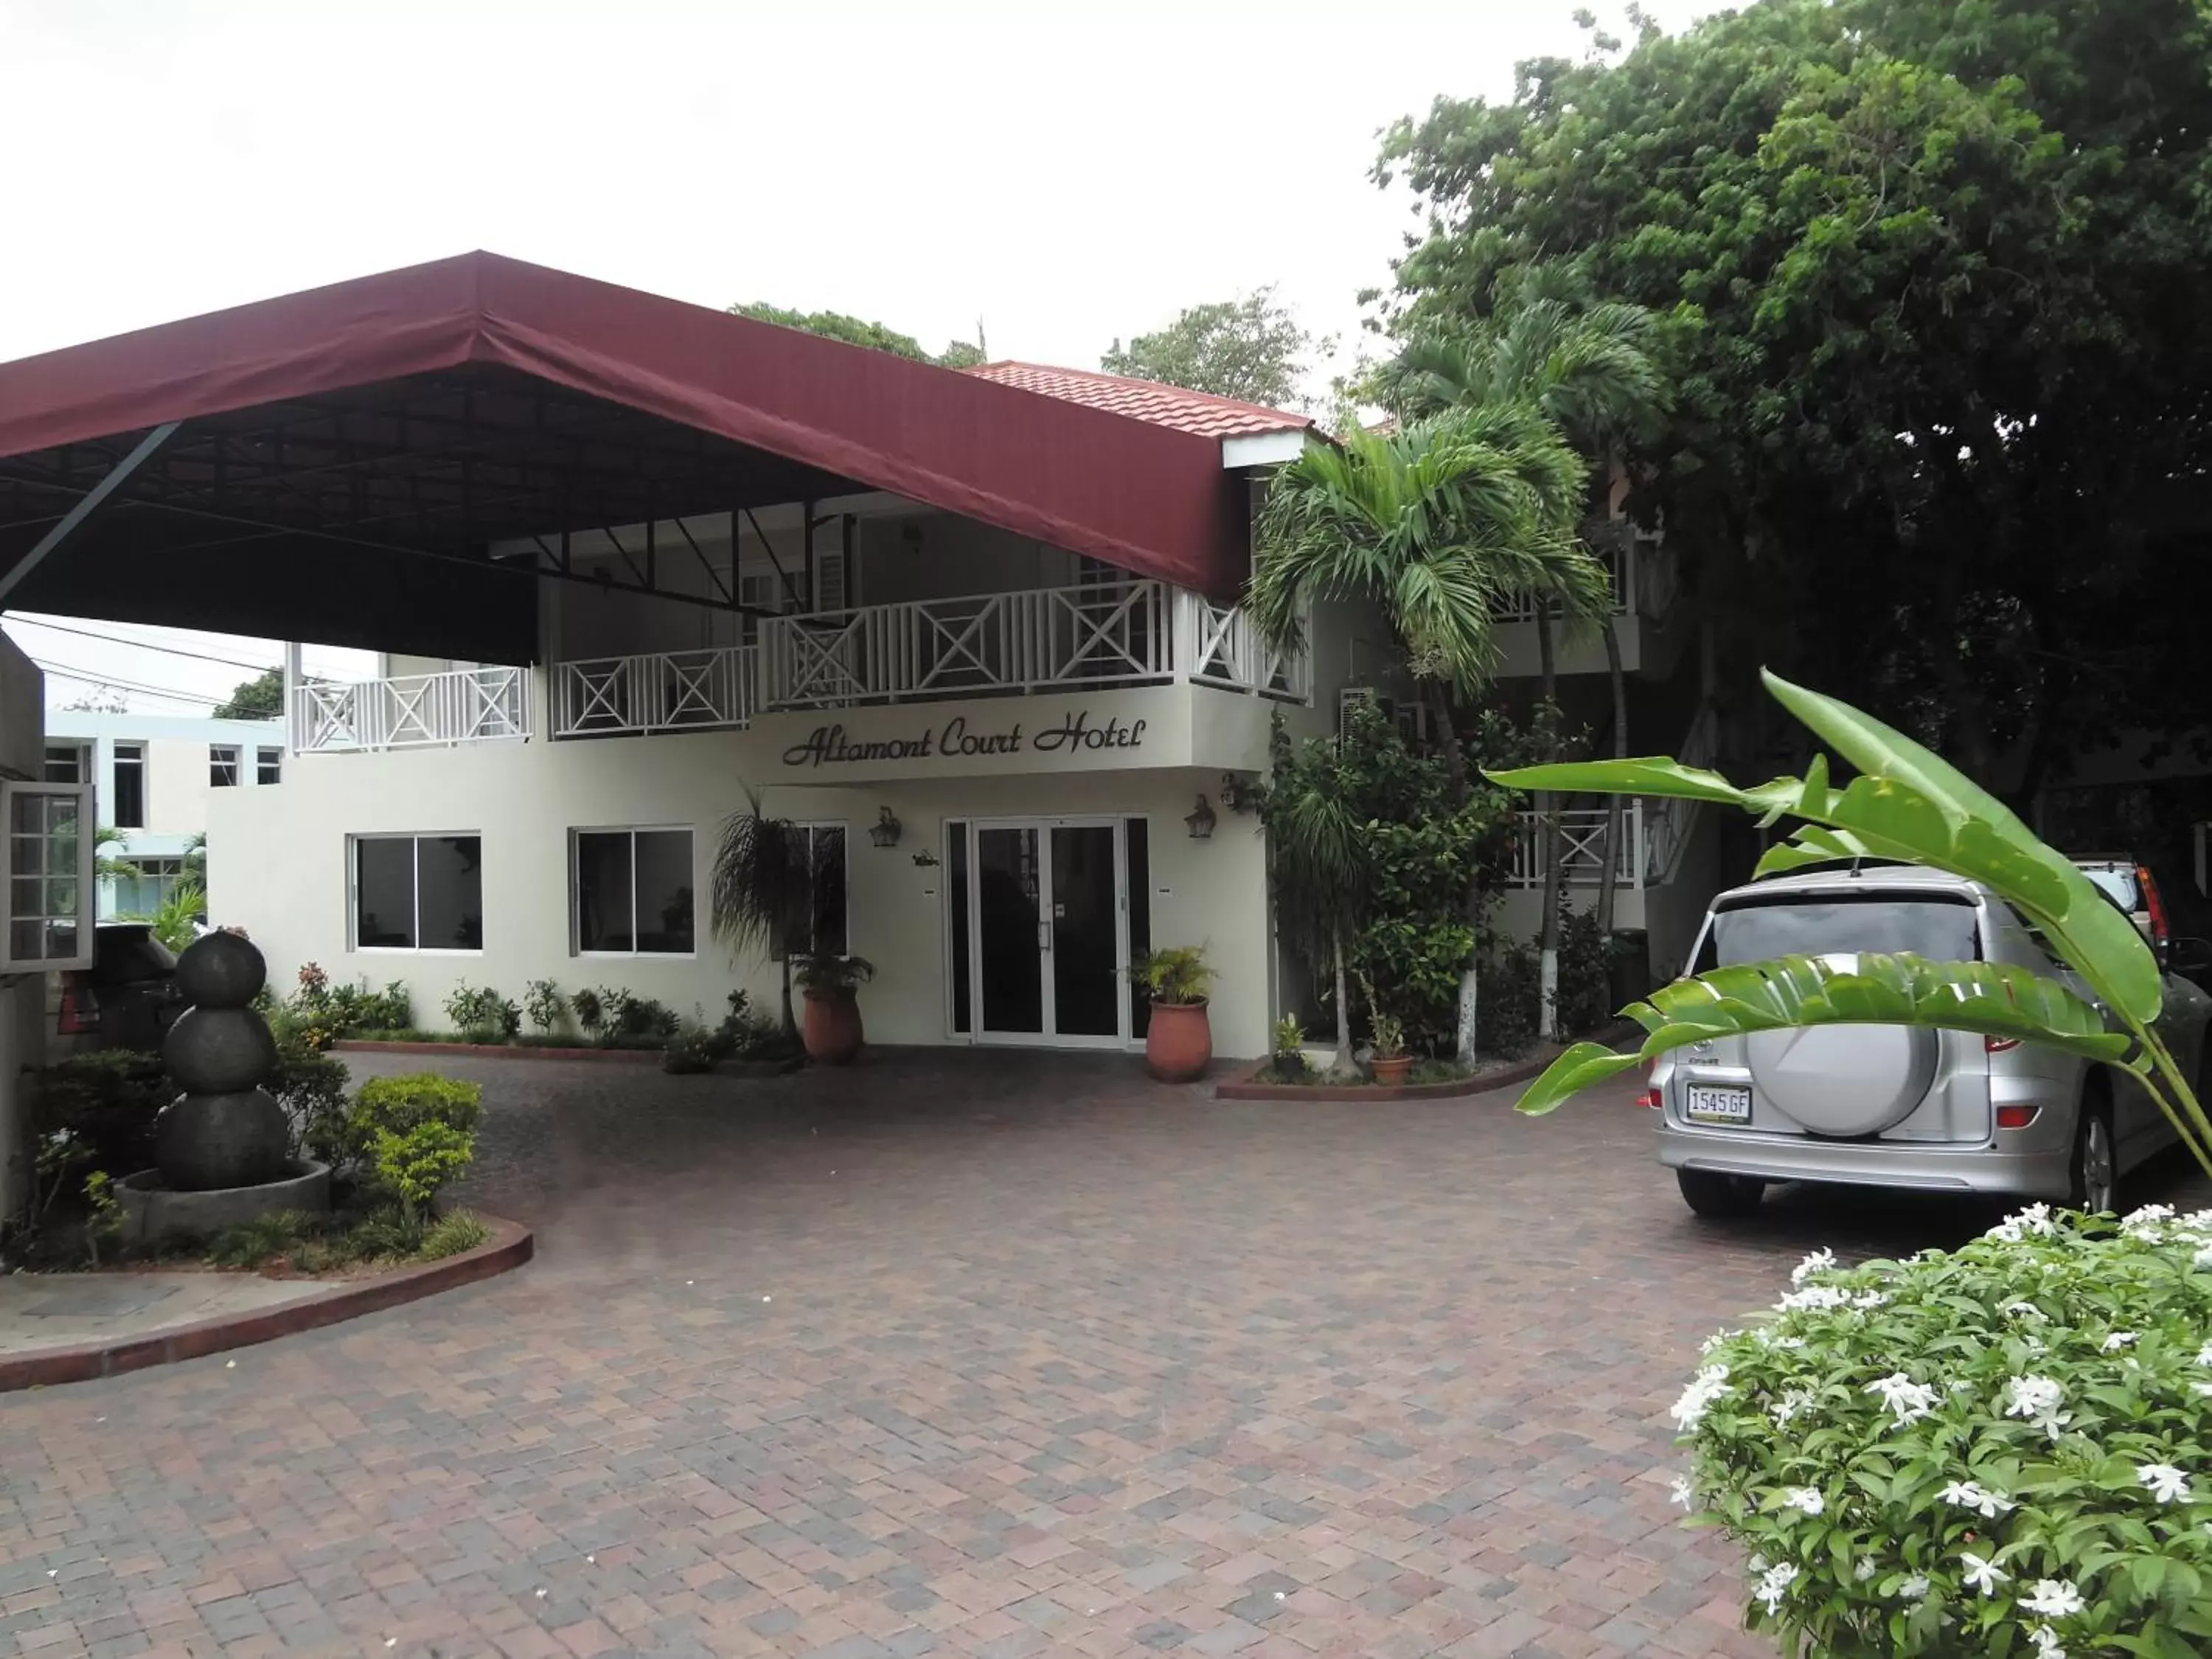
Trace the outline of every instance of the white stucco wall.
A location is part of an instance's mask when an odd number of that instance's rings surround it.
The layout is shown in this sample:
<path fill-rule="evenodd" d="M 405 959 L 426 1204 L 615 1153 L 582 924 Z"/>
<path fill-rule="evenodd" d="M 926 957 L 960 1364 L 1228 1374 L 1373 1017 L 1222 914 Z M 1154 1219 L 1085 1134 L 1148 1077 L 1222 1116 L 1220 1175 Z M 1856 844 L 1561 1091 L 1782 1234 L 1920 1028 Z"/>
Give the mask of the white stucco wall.
<path fill-rule="evenodd" d="M 1212 1013 L 1218 1051 L 1239 1057 L 1264 1053 L 1270 1009 L 1264 849 L 1255 823 L 1218 806 L 1221 772 L 1263 764 L 1267 704 L 1249 697 L 1181 684 L 1070 697 L 991 700 L 768 717 L 748 732 L 473 746 L 386 754 L 295 756 L 283 789 L 214 793 L 210 804 L 211 921 L 245 927 L 265 951 L 280 991 L 308 959 L 339 977 L 405 981 L 422 1024 L 443 1027 L 442 1000 L 457 982 L 490 986 L 519 1000 L 527 980 L 626 987 L 712 1019 L 731 986 L 743 982 L 772 1006 L 779 976 L 765 961 L 737 962 L 708 934 L 702 905 L 696 957 L 578 957 L 570 951 L 569 833 L 574 828 L 690 826 L 694 831 L 695 890 L 704 896 L 717 827 L 744 804 L 743 784 L 764 787 L 767 811 L 797 820 L 843 821 L 848 827 L 851 948 L 878 968 L 861 1002 L 871 1040 L 893 1044 L 965 1042 L 947 1034 L 944 939 L 946 866 L 917 867 L 915 853 L 943 854 L 947 817 L 1141 815 L 1150 821 L 1152 942 L 1203 945 L 1220 972 Z M 484 950 L 465 955 L 350 951 L 348 947 L 348 836 L 407 832 L 481 834 L 483 842 Z M 841 726 L 849 744 L 942 732 L 957 716 L 971 732 L 1038 732 L 1080 708 L 1091 726 L 1146 721 L 1141 742 L 1120 747 L 946 758 L 934 740 L 931 756 L 854 763 L 785 762 L 819 726 Z M 1190 840 L 1182 821 L 1200 792 L 1214 801 L 1220 824 L 1211 842 Z M 866 831 L 887 804 L 905 827 L 896 849 L 872 848 Z"/>

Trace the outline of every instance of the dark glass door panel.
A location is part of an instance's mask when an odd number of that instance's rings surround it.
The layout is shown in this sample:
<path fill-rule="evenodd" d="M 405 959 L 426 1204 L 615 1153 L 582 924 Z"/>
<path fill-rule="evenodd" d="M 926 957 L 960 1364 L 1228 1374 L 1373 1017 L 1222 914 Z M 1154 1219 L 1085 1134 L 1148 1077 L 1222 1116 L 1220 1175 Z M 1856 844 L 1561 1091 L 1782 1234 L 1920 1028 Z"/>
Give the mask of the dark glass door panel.
<path fill-rule="evenodd" d="M 1039 896 L 1038 830 L 1024 829 L 978 829 L 975 872 L 980 939 L 981 1030 L 986 1032 L 1042 1034 L 1044 1030 Z"/>
<path fill-rule="evenodd" d="M 1054 1031 L 1061 1036 L 1117 1036 L 1121 990 L 1119 961 L 1114 829 L 1109 825 L 1056 827 L 1051 830 Z"/>

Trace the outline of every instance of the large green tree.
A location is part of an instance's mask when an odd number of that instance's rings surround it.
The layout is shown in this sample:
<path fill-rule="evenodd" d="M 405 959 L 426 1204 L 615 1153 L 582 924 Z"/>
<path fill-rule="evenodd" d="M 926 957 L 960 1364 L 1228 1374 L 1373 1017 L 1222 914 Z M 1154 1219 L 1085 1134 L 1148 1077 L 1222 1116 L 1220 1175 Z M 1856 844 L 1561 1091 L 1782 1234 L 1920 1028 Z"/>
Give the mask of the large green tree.
<path fill-rule="evenodd" d="M 1428 209 L 1428 230 L 1404 256 L 1382 320 L 1400 334 L 1463 326 L 1494 314 L 1531 283 L 1554 283 L 1652 308 L 1678 397 L 1664 436 L 1643 445 L 1673 546 L 1723 626 L 1723 663 L 1765 661 L 1854 694 L 2005 794 L 2031 794 L 2066 754 L 2131 727 L 2202 738 L 2201 700 L 2172 695 L 2212 581 L 2202 486 L 2212 389 L 2212 314 L 2196 298 L 2212 253 L 2212 53 L 2204 8 L 2191 0 L 1765 0 L 1668 37 L 1644 25 L 1628 52 L 1523 64 L 1510 100 L 1445 100 L 1389 133 L 1377 173 L 1408 180 Z"/>
<path fill-rule="evenodd" d="M 1273 408 L 1297 409 L 1305 401 L 1301 387 L 1313 352 L 1328 348 L 1303 328 L 1271 285 L 1234 300 L 1191 307 L 1159 331 L 1114 343 L 1102 358 L 1102 368 L 1109 373 L 1156 381 Z"/>
<path fill-rule="evenodd" d="M 235 686 L 229 700 L 215 707 L 210 718 L 245 720 L 276 718 L 283 714 L 283 677 L 282 668 L 273 667 Z"/>
<path fill-rule="evenodd" d="M 981 344 L 960 340 L 951 342 L 943 352 L 932 354 L 915 337 L 850 314 L 827 311 L 808 313 L 762 301 L 729 306 L 731 313 L 906 357 L 914 361 L 953 368 L 974 368 L 986 360 Z"/>

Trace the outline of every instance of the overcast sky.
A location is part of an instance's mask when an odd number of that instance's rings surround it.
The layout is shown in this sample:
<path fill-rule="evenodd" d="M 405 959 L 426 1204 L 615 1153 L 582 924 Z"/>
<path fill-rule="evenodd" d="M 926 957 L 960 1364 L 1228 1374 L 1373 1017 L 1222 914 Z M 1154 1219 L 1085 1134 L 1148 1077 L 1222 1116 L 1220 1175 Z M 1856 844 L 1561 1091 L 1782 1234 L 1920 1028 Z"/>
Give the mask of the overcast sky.
<path fill-rule="evenodd" d="M 1410 220 L 1407 200 L 1368 181 L 1378 128 L 1439 95 L 1506 94 L 1516 58 L 1583 49 L 1569 0 L 1310 5 L 1301 3 L 714 4 L 671 0 L 0 0 L 0 155 L 9 157 L 7 259 L 0 264 L 0 361 L 203 311 L 480 247 L 711 306 L 755 299 L 862 313 L 939 347 L 983 325 L 990 354 L 1093 368 L 1112 339 L 1160 326 L 1183 307 L 1274 283 L 1315 332 L 1356 335 L 1358 289 L 1382 283 Z M 146 685 L 221 696 L 239 676 L 233 667 L 10 623 L 8 630 L 40 659 Z M 94 623 L 79 625 L 244 660 L 275 660 L 269 645 Z M 1664 0 L 1648 7 L 1671 27 L 1710 6 Z M 363 672 L 354 653 L 322 653 L 311 667 Z M 84 686 L 51 678 L 49 702 L 70 702 Z M 195 712 L 137 692 L 132 708 Z M 1619 31 L 1619 4 L 1594 6 Z"/>

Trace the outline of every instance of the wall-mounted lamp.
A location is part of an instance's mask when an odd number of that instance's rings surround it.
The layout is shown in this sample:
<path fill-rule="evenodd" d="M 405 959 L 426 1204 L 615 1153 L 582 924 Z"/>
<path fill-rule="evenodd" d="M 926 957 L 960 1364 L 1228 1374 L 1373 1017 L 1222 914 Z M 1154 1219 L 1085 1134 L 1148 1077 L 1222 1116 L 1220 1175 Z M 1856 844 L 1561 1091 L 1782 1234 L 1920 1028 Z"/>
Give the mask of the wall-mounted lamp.
<path fill-rule="evenodd" d="M 879 808 L 879 820 L 867 830 L 872 844 L 878 848 L 889 848 L 896 846 L 902 834 L 902 825 L 887 805 Z"/>
<path fill-rule="evenodd" d="M 1246 782 L 1233 773 L 1224 773 L 1220 790 L 1223 804 L 1232 811 L 1243 815 L 1258 811 L 1260 791 L 1256 784 Z"/>
<path fill-rule="evenodd" d="M 1197 795 L 1194 811 L 1184 817 L 1190 838 L 1199 840 L 1211 840 L 1218 818 L 1204 793 Z"/>

